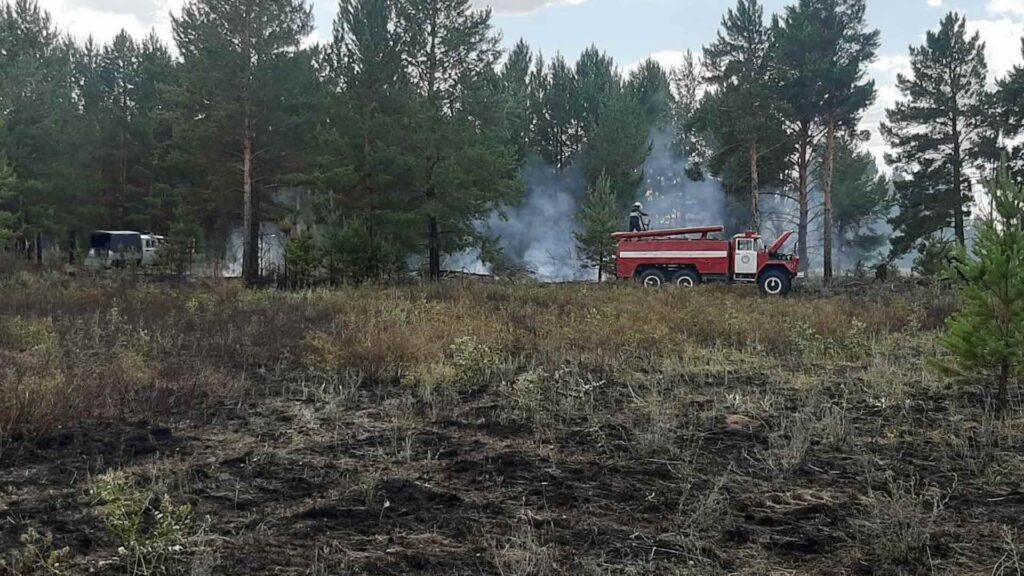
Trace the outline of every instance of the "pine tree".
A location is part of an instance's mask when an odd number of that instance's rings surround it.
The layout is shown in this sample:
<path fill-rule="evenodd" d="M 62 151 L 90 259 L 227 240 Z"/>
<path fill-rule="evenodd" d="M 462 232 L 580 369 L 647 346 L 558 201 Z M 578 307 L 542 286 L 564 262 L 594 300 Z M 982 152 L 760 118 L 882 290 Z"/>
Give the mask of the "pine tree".
<path fill-rule="evenodd" d="M 326 238 L 324 248 L 328 261 L 346 263 L 344 275 L 337 266 L 329 266 L 333 281 L 338 282 L 341 274 L 355 280 L 377 276 L 378 264 L 339 252 L 346 249 L 365 251 L 366 247 L 341 240 L 357 237 L 355 228 L 371 242 L 386 241 L 413 253 L 417 239 L 416 224 L 406 212 L 405 192 L 416 183 L 413 169 L 416 163 L 406 141 L 409 119 L 419 112 L 415 95 L 406 72 L 393 2 L 389 0 L 342 0 L 335 23 L 333 41 L 327 48 L 325 76 L 328 89 L 326 111 L 327 121 L 319 133 L 316 179 L 320 197 L 317 207 Z M 353 270 L 357 263 L 366 263 L 371 269 Z"/>
<path fill-rule="evenodd" d="M 999 109 L 1000 127 L 1006 140 L 1015 143 L 1010 151 L 1009 166 L 1012 173 L 1018 176 L 1024 175 L 1024 139 L 1020 138 L 1024 135 L 1024 107 L 1020 106 L 1024 99 L 1024 66 L 1018 64 L 1014 66 L 1007 76 L 999 81 L 996 96 L 996 103 Z M 1024 39 L 1022 39 L 1021 53 L 1024 54 Z"/>
<path fill-rule="evenodd" d="M 596 188 L 601 178 L 606 178 L 621 210 L 636 199 L 640 186 L 644 180 L 644 165 L 651 150 L 651 144 L 643 107 L 632 91 L 622 91 L 611 98 L 601 115 L 601 119 L 591 137 L 586 156 L 586 173 L 589 187 Z"/>
<path fill-rule="evenodd" d="M 891 207 L 889 181 L 878 168 L 873 155 L 859 147 L 857 142 L 843 137 L 836 144 L 833 177 L 834 237 L 839 243 L 837 252 L 843 255 L 848 264 L 855 260 L 876 259 L 877 253 L 887 243 L 887 236 L 879 227 L 888 217 Z M 824 177 L 819 170 L 818 178 Z"/>
<path fill-rule="evenodd" d="M 712 174 L 723 179 L 727 189 L 736 192 L 745 187 L 749 194 L 750 228 L 758 231 L 761 226 L 760 197 L 762 186 L 773 184 L 780 176 L 781 164 L 772 157 L 778 155 L 785 137 L 782 132 L 775 95 L 770 84 L 772 65 L 772 31 L 765 25 L 763 8 L 757 0 L 738 0 L 737 6 L 728 10 L 722 21 L 722 28 L 715 42 L 705 48 L 704 58 L 710 91 L 703 100 L 696 122 L 712 150 L 709 168 Z"/>
<path fill-rule="evenodd" d="M 489 10 L 472 10 L 469 0 L 402 0 L 397 3 L 397 28 L 403 40 L 403 55 L 413 87 L 424 102 L 418 113 L 411 116 L 407 145 L 419 163 L 413 170 L 416 179 L 405 204 L 411 218 L 420 220 L 426 235 L 427 271 L 431 280 L 440 278 L 442 253 L 460 250 L 481 239 L 474 223 L 501 205 L 518 197 L 522 191 L 515 152 L 507 143 L 502 119 L 492 114 L 500 102 L 496 69 L 500 53 L 497 36 L 491 27 Z"/>
<path fill-rule="evenodd" d="M 580 148 L 582 133 L 579 124 L 578 96 L 577 81 L 574 71 L 561 55 L 556 55 L 545 70 L 543 84 L 538 81 L 538 86 L 542 86 L 540 110 L 541 120 L 538 124 L 536 138 L 539 145 L 542 158 L 559 168 L 566 168 Z"/>
<path fill-rule="evenodd" d="M 215 189 L 218 181 L 232 180 L 231 170 L 241 158 L 241 181 L 243 212 L 243 278 L 251 285 L 259 280 L 259 200 L 261 180 L 257 164 L 265 155 L 285 152 L 264 147 L 264 143 L 274 131 L 274 114 L 282 111 L 289 98 L 300 97 L 303 86 L 297 86 L 281 77 L 290 73 L 287 67 L 307 64 L 300 56 L 300 43 L 313 29 L 311 9 L 304 0 L 189 0 L 171 23 L 182 61 L 181 113 L 190 121 L 183 145 L 214 160 L 205 186 Z"/>
<path fill-rule="evenodd" d="M 574 234 L 579 251 L 585 261 L 598 271 L 598 282 L 603 281 L 606 274 L 615 275 L 615 263 L 614 256 L 617 244 L 611 235 L 620 228 L 621 213 L 617 199 L 610 180 L 607 176 L 602 174 L 590 190 L 586 200 L 578 215 L 579 231 Z"/>
<path fill-rule="evenodd" d="M 501 77 L 505 100 L 509 140 L 516 151 L 516 156 L 520 163 L 525 160 L 530 150 L 531 133 L 530 118 L 530 77 L 534 59 L 529 45 L 521 39 L 509 53 L 501 69 Z"/>
<path fill-rule="evenodd" d="M 650 129 L 656 128 L 660 129 L 669 125 L 674 104 L 674 98 L 669 77 L 664 68 L 654 59 L 649 58 L 644 61 L 630 74 L 625 87 L 633 93 L 644 111 L 645 125 Z"/>
<path fill-rule="evenodd" d="M 995 384 L 995 395 L 999 412 L 1004 414 L 1009 403 L 1008 387 L 1010 379 L 1024 374 L 1024 188 L 1012 181 L 1005 164 L 1000 169 L 990 191 L 995 212 L 982 223 L 969 257 L 961 247 L 956 268 L 966 284 L 963 295 L 965 308 L 948 321 L 949 332 L 942 343 L 975 379 L 984 378 Z"/>
<path fill-rule="evenodd" d="M 873 80 L 865 80 L 867 64 L 874 59 L 879 43 L 879 30 L 868 30 L 865 16 L 866 0 L 822 0 L 824 5 L 822 10 L 826 67 L 822 86 L 823 96 L 820 120 L 825 130 L 825 147 L 823 188 L 824 200 L 824 261 L 824 280 L 827 286 L 833 276 L 833 232 L 834 218 L 833 195 L 835 161 L 837 140 L 841 133 L 850 133 L 856 129 L 863 113 L 875 99 L 876 94 Z"/>
<path fill-rule="evenodd" d="M 700 104 L 701 93 L 704 86 L 700 64 L 697 56 L 691 51 L 687 51 L 681 65 L 672 70 L 670 77 L 673 94 L 672 123 L 676 136 L 675 149 L 687 160 L 686 176 L 693 181 L 700 181 L 704 179 L 704 169 L 709 152 L 697 128 L 697 114 Z"/>
<path fill-rule="evenodd" d="M 1 148 L 0 149 L 0 252 L 6 250 L 14 238 L 17 230 L 17 216 L 10 202 L 15 193 L 16 180 L 14 172 Z"/>
<path fill-rule="evenodd" d="M 582 52 L 575 66 L 576 95 L 575 96 L 576 108 L 575 112 L 577 127 L 580 132 L 581 145 L 585 145 L 600 122 L 602 113 L 608 102 L 621 88 L 621 81 L 613 59 L 606 54 L 599 51 L 597 47 L 592 45 Z"/>
<path fill-rule="evenodd" d="M 980 146 L 991 126 L 988 105 L 987 70 L 983 44 L 978 33 L 968 37 L 965 18 L 951 12 L 943 21 L 938 31 L 927 32 L 925 44 L 910 50 L 912 75 L 899 75 L 898 86 L 905 99 L 889 110 L 882 131 L 893 152 L 887 154 L 887 162 L 897 170 L 910 176 L 895 182 L 898 213 L 891 221 L 896 234 L 892 242 L 893 254 L 897 256 L 910 252 L 918 242 L 934 233 L 952 228 L 958 243 L 962 246 L 966 244 L 966 226 L 972 196 L 970 172 L 981 161 Z"/>
<path fill-rule="evenodd" d="M 775 76 L 787 130 L 792 140 L 792 163 L 795 173 L 792 183 L 796 190 L 795 200 L 798 210 L 797 241 L 801 267 L 805 272 L 809 265 L 808 242 L 810 238 L 810 185 L 815 150 L 822 134 L 817 122 L 822 115 L 824 103 L 823 82 L 828 61 L 825 50 L 822 4 L 821 0 L 799 0 L 796 4 L 787 6 L 782 17 L 775 20 Z"/>
<path fill-rule="evenodd" d="M 47 12 L 43 11 L 35 0 L 18 0 L 0 5 L 0 107 L 4 112 L 7 157 L 18 176 L 11 201 L 19 214 L 21 247 L 35 246 L 34 256 L 41 260 L 42 236 L 63 237 L 66 232 L 88 223 L 90 200 L 95 192 L 91 157 L 93 146 L 83 114 L 81 83 L 81 52 L 70 39 L 61 35 Z"/>

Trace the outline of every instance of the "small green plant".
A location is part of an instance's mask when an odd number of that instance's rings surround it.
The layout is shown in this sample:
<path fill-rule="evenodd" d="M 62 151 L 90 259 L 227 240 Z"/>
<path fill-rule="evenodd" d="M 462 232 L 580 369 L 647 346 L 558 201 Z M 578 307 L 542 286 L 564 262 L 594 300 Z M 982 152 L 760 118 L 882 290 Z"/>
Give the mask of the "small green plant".
<path fill-rule="evenodd" d="M 44 575 L 57 576 L 67 573 L 66 569 L 71 556 L 70 549 L 66 547 L 58 549 L 54 546 L 52 534 L 42 534 L 31 528 L 20 537 L 21 549 L 11 551 L 0 557 L 0 574 L 8 574 L 12 576 Z"/>
<path fill-rule="evenodd" d="M 303 230 L 289 237 L 286 251 L 287 279 L 290 288 L 307 288 L 313 284 L 320 264 L 313 235 L 307 230 Z"/>
<path fill-rule="evenodd" d="M 948 321 L 949 335 L 941 342 L 956 358 L 964 376 L 994 384 L 997 407 L 1000 413 L 1005 413 L 1009 400 L 1008 386 L 1011 379 L 1024 373 L 1024 188 L 1013 183 L 1004 163 L 991 189 L 995 213 L 981 225 L 978 237 L 972 248 L 970 258 L 963 249 L 957 253 L 956 272 L 967 283 L 964 292 L 964 308 Z"/>
<path fill-rule="evenodd" d="M 108 531 L 118 542 L 118 553 L 129 575 L 170 574 L 186 554 L 192 527 L 192 511 L 189 505 L 176 506 L 166 495 L 160 496 L 138 489 L 125 472 L 113 471 L 99 477 L 95 483 L 95 493 L 103 506 L 102 519 Z"/>

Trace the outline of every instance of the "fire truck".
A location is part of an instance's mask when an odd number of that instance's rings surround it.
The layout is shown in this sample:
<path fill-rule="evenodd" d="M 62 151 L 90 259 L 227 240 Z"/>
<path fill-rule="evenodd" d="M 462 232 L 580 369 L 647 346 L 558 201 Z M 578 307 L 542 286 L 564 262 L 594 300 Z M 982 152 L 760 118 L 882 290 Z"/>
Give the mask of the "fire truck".
<path fill-rule="evenodd" d="M 654 288 L 669 285 L 690 287 L 709 282 L 756 283 L 763 294 L 771 296 L 785 296 L 791 291 L 794 281 L 803 275 L 799 272 L 799 258 L 780 252 L 794 232 L 785 232 L 769 246 L 764 245 L 761 235 L 751 232 L 737 235 L 730 240 L 720 240 L 711 236 L 725 232 L 722 226 L 617 233 L 612 236 L 618 241 L 617 260 L 617 276 L 622 279 L 635 279 L 645 286 Z"/>

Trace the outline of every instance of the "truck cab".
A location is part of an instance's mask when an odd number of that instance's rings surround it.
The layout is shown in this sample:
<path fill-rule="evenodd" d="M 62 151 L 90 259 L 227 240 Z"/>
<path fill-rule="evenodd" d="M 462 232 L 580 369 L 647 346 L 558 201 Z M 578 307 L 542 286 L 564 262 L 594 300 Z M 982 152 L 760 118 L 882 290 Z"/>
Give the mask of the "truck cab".
<path fill-rule="evenodd" d="M 734 236 L 731 243 L 732 262 L 731 271 L 733 282 L 756 282 L 764 294 L 774 296 L 786 295 L 791 291 L 793 281 L 799 277 L 799 259 L 792 255 L 780 253 L 782 249 L 792 236 L 793 232 L 785 232 L 769 246 L 765 246 L 763 239 L 759 234 L 749 232 Z"/>

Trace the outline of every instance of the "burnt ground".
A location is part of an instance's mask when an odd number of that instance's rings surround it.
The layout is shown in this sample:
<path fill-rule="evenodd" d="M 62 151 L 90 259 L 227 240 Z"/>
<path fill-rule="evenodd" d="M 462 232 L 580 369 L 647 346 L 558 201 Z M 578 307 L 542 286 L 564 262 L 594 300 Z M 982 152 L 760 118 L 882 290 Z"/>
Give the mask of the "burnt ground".
<path fill-rule="evenodd" d="M 664 430 L 630 416 L 633 393 L 616 390 L 603 419 L 583 414 L 562 414 L 557 433 L 548 433 L 543 422 L 507 409 L 506 399 L 481 393 L 463 395 L 439 411 L 402 387 L 362 389 L 350 399 L 313 398 L 283 391 L 245 405 L 216 406 L 200 418 L 182 415 L 159 422 L 93 423 L 8 447 L 0 464 L 0 550 L 14 550 L 29 527 L 54 536 L 54 546 L 71 549 L 62 573 L 125 573 L 116 551 L 118 544 L 103 525 L 101 504 L 89 486 L 97 475 L 112 469 L 126 469 L 140 485 L 194 506 L 189 552 L 171 570 L 196 574 L 948 574 L 991 574 L 1001 564 L 1013 548 L 1003 533 L 1019 525 L 1024 509 L 1020 472 L 1021 445 L 980 436 L 949 445 L 947 400 L 923 392 L 896 409 L 852 401 L 846 408 L 848 434 L 840 444 L 826 442 L 820 427 L 796 463 L 786 467 L 787 448 L 799 442 L 797 432 L 784 439 L 773 433 L 767 417 L 734 417 L 712 395 L 763 386 L 755 376 L 688 390 L 682 410 L 666 416 Z M 783 412 L 804 393 L 794 384 L 773 390 Z M 913 437 L 890 433 L 900 425 L 921 431 Z"/>

